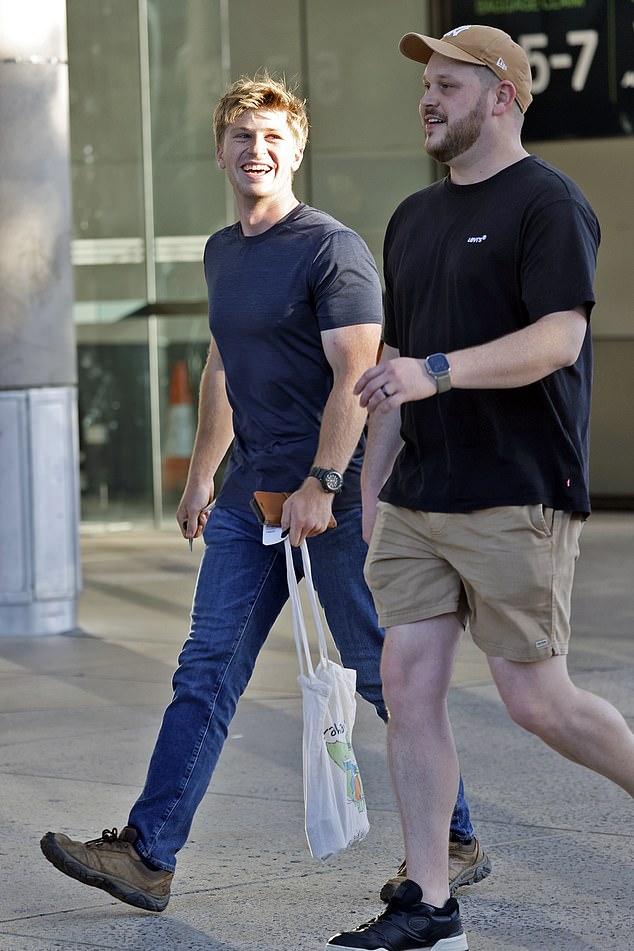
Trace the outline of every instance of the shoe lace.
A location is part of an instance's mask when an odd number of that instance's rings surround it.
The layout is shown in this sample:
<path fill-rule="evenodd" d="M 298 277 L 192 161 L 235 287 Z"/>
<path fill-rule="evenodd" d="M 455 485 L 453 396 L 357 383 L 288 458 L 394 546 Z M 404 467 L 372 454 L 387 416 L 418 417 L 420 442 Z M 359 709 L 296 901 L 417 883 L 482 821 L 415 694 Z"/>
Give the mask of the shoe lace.
<path fill-rule="evenodd" d="M 87 846 L 94 846 L 106 843 L 117 841 L 118 837 L 118 829 L 114 826 L 111 830 L 103 829 L 101 837 L 91 840 L 86 843 Z"/>
<path fill-rule="evenodd" d="M 401 912 L 402 907 L 399 901 L 392 898 L 387 904 L 386 908 L 380 913 L 370 919 L 359 926 L 354 930 L 362 931 L 372 927 L 378 923 L 382 923 L 390 919 L 394 912 Z"/>
<path fill-rule="evenodd" d="M 385 912 L 380 914 L 355 927 L 353 932 L 362 932 L 370 928 L 374 925 L 381 920 L 385 920 Z"/>

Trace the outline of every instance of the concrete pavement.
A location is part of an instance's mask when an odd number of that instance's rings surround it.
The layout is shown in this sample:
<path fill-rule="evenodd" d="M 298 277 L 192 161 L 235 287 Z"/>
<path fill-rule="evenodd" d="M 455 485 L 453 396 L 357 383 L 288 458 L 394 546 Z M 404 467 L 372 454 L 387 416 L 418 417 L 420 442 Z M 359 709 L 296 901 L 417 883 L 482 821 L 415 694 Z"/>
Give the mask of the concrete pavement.
<path fill-rule="evenodd" d="M 371 831 L 365 842 L 323 863 L 308 855 L 302 826 L 301 710 L 289 613 L 282 614 L 258 662 L 254 678 L 240 704 L 214 780 L 195 820 L 190 843 L 181 853 L 170 904 L 162 916 L 139 911 L 65 877 L 40 854 L 39 839 L 49 828 L 87 839 L 125 823 L 129 806 L 140 790 L 162 711 L 170 696 L 170 677 L 183 639 L 201 546 L 196 542 L 192 556 L 175 531 L 142 531 L 82 535 L 84 589 L 79 606 L 80 630 L 71 636 L 0 638 L 1 842 L 0 951 L 105 950 L 127 951 L 318 951 L 334 931 L 357 924 L 381 910 L 377 890 L 402 857 L 398 819 L 385 762 L 385 728 L 368 705 L 360 701 L 354 740 L 369 804 Z M 465 638 L 460 653 L 449 704 L 476 829 L 492 860 L 493 872 L 485 882 L 458 894 L 471 951 L 631 951 L 634 947 L 634 829 L 632 800 L 613 784 L 565 761 L 509 721 L 495 692 L 482 654 Z M 634 513 L 595 513 L 584 531 L 574 604 L 575 630 L 570 665 L 575 682 L 611 700 L 634 725 Z"/>

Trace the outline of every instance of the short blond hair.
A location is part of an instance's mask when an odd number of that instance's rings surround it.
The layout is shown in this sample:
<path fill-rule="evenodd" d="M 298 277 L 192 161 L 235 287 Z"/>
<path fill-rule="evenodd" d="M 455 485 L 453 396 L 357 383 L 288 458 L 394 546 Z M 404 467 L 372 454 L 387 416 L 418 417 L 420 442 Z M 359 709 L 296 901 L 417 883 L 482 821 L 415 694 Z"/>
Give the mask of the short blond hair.
<path fill-rule="evenodd" d="M 294 90 L 290 89 L 283 80 L 276 80 L 266 70 L 252 77 L 244 75 L 234 82 L 220 99 L 214 111 L 213 121 L 216 144 L 222 145 L 226 129 L 247 110 L 266 108 L 286 113 L 289 127 L 299 147 L 304 148 L 308 138 L 308 121 L 305 101 L 296 96 Z"/>

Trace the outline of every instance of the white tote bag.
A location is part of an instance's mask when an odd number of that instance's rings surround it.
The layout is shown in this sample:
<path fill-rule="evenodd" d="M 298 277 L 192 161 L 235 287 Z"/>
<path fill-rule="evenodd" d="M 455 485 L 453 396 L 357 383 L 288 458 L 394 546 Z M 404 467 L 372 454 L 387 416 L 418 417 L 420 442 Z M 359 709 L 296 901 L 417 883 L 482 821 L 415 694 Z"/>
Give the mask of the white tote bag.
<path fill-rule="evenodd" d="M 356 712 L 356 671 L 342 666 L 328 658 L 327 644 L 312 578 L 308 549 L 305 540 L 301 546 L 305 581 L 316 631 L 319 662 L 314 668 L 293 564 L 291 547 L 288 536 L 285 540 L 287 572 L 300 674 L 298 678 L 303 704 L 303 774 L 306 836 L 311 854 L 314 858 L 324 859 L 363 838 L 369 830 L 367 810 L 359 769 L 352 746 L 352 733 Z"/>

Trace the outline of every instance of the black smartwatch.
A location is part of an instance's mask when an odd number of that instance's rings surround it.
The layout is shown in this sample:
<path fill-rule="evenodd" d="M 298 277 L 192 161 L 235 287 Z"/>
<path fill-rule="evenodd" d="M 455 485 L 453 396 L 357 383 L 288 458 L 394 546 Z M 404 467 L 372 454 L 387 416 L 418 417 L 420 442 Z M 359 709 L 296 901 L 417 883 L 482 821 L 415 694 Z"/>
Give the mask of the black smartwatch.
<path fill-rule="evenodd" d="M 312 467 L 308 475 L 319 480 L 324 491 L 333 494 L 339 494 L 343 486 L 343 476 L 337 470 L 330 468 Z"/>
<path fill-rule="evenodd" d="M 438 395 L 451 389 L 451 368 L 449 363 L 445 354 L 441 353 L 435 353 L 428 356 L 424 362 L 426 370 L 429 376 L 433 378 L 436 384 Z"/>

